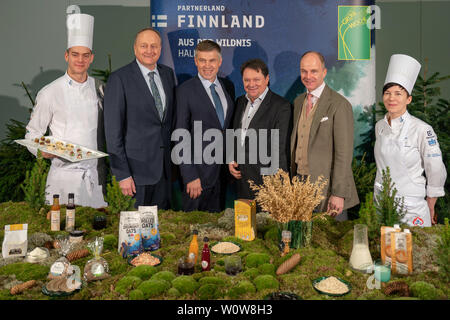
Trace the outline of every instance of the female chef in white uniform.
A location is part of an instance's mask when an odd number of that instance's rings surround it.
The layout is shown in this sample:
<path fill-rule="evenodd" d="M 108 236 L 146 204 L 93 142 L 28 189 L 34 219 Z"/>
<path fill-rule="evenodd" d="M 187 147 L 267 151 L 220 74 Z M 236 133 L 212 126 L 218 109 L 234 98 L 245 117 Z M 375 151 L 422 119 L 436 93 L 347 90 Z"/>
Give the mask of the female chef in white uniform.
<path fill-rule="evenodd" d="M 396 54 L 391 57 L 388 70 L 383 89 L 383 102 L 388 112 L 385 117 L 376 123 L 375 130 L 376 137 L 375 150 L 375 157 L 377 168 L 374 190 L 375 195 L 380 193 L 382 181 L 382 171 L 389 167 L 392 180 L 395 184 L 398 198 L 404 197 L 405 208 L 407 212 L 402 221 L 411 226 L 423 226 L 428 227 L 436 223 L 437 217 L 434 210 L 437 197 L 445 196 L 444 186 L 447 175 L 436 135 L 431 126 L 408 113 L 407 106 L 412 100 L 411 93 L 421 66 L 416 60 L 406 55 Z"/>
<path fill-rule="evenodd" d="M 27 126 L 26 139 L 39 138 L 44 135 L 48 126 L 53 137 L 93 149 L 97 149 L 97 130 L 99 109 L 97 92 L 94 79 L 88 76 L 87 71 L 93 60 L 92 46 L 94 21 L 94 17 L 86 14 L 74 14 L 68 16 L 68 44 L 65 58 L 68 64 L 67 72 L 61 77 L 49 84 L 39 91 L 30 121 Z M 60 194 L 60 203 L 65 204 L 69 193 L 75 193 L 75 203 L 84 206 L 90 206 L 96 208 L 106 206 L 98 177 L 97 160 L 88 160 L 73 163 L 47 153 L 43 153 L 44 157 L 53 160 L 47 177 L 46 200 L 51 204 L 53 194 Z M 37 151 L 32 151 L 35 155 Z"/>

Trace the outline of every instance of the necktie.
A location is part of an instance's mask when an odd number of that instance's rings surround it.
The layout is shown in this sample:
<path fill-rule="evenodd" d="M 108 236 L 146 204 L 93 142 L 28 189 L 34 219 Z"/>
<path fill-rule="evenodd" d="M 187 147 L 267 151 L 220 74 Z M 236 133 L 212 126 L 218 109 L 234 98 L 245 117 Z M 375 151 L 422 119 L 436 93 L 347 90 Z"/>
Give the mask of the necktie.
<path fill-rule="evenodd" d="M 214 103 L 217 115 L 219 120 L 222 127 L 223 129 L 224 125 L 224 113 L 222 104 L 220 98 L 215 89 L 215 83 L 211 84 L 210 88 Z"/>
<path fill-rule="evenodd" d="M 308 118 L 308 115 L 312 109 L 313 108 L 313 104 L 312 101 L 313 95 L 309 93 L 307 97 L 307 104 L 306 115 Z"/>
<path fill-rule="evenodd" d="M 149 77 L 149 80 L 151 89 L 153 96 L 155 102 L 156 108 L 159 114 L 161 121 L 163 118 L 163 112 L 164 114 L 161 97 L 155 82 L 154 78 L 155 72 L 150 72 L 148 73 Z"/>

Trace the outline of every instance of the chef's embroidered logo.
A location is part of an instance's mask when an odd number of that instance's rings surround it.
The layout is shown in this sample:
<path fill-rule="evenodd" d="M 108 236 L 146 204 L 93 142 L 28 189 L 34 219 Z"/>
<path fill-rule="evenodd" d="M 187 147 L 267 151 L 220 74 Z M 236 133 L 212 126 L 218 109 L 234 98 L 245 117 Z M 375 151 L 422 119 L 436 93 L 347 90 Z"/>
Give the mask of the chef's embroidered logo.
<path fill-rule="evenodd" d="M 427 130 L 427 135 L 430 136 L 434 135 L 433 134 L 431 130 L 429 130 L 428 132 Z"/>
<path fill-rule="evenodd" d="M 431 146 L 436 145 L 436 140 L 434 139 L 430 139 L 428 142 L 429 145 Z"/>
<path fill-rule="evenodd" d="M 424 223 L 423 219 L 419 218 L 421 217 L 416 217 L 413 221 L 413 225 L 416 226 L 422 226 Z"/>

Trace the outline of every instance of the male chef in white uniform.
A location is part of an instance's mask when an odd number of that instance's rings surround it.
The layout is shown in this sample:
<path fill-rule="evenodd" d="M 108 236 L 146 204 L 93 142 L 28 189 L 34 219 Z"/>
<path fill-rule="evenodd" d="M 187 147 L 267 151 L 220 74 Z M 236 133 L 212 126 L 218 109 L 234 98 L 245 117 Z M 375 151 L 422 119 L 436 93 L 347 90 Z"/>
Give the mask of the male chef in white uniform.
<path fill-rule="evenodd" d="M 87 71 L 94 58 L 92 50 L 94 17 L 86 14 L 74 14 L 67 17 L 68 43 L 65 57 L 68 67 L 64 75 L 47 85 L 39 91 L 30 121 L 26 127 L 27 131 L 25 138 L 33 140 L 44 135 L 49 127 L 51 136 L 81 146 L 97 150 L 98 146 L 97 134 L 99 117 L 101 110 L 101 105 L 94 78 L 88 76 Z M 43 157 L 51 160 L 51 165 L 47 179 L 46 194 L 46 200 L 51 204 L 53 194 L 59 194 L 61 204 L 67 203 L 68 193 L 75 193 L 75 203 L 82 206 L 87 206 L 98 208 L 106 206 L 98 176 L 97 160 L 86 160 L 73 163 L 51 154 L 42 152 Z M 36 150 L 29 150 L 36 155 Z"/>

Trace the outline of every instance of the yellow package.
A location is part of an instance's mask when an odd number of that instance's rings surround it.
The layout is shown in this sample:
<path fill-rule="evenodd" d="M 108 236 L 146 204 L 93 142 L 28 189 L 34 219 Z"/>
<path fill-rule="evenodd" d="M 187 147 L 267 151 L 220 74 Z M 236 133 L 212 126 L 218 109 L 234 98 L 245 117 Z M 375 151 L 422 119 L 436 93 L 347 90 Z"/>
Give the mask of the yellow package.
<path fill-rule="evenodd" d="M 391 248 L 391 233 L 394 232 L 400 232 L 401 230 L 399 226 L 400 225 L 394 225 L 394 227 L 382 226 L 381 229 L 381 254 L 382 264 L 387 263 L 391 264 L 392 259 Z"/>
<path fill-rule="evenodd" d="M 235 215 L 235 237 L 248 241 L 254 240 L 256 235 L 256 205 L 255 200 L 243 199 L 239 199 L 234 201 Z"/>
<path fill-rule="evenodd" d="M 404 229 L 404 232 L 399 232 L 391 233 L 391 249 L 392 255 L 391 272 L 394 274 L 411 274 L 413 270 L 412 241 L 412 235 L 408 229 Z"/>

